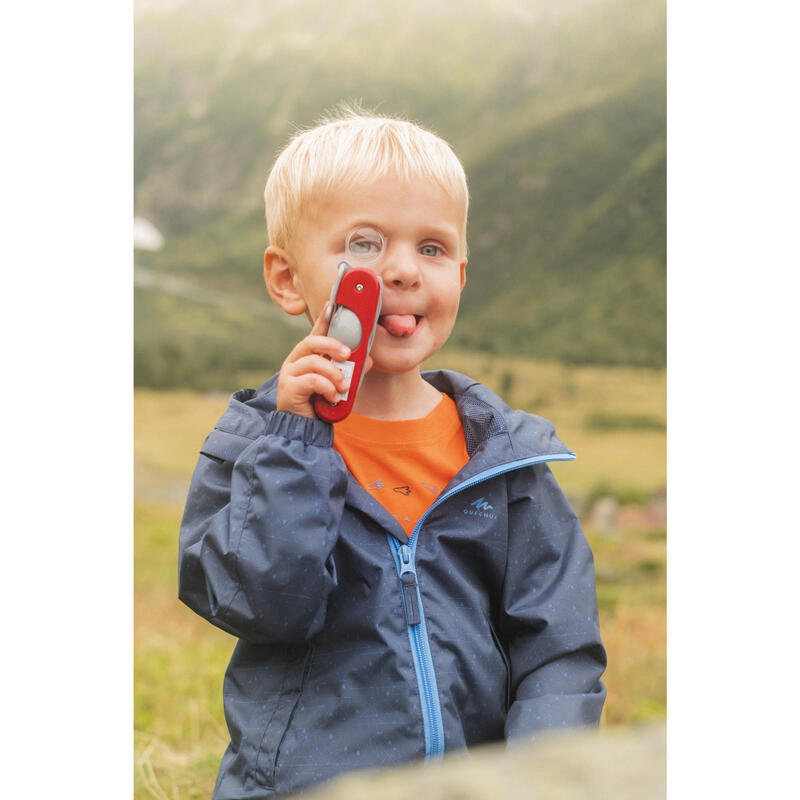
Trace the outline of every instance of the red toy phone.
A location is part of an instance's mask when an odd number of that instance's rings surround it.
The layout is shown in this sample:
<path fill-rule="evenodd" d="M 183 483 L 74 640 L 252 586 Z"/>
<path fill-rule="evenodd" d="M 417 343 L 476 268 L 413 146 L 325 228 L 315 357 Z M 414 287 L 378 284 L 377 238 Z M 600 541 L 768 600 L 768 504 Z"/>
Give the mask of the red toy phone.
<path fill-rule="evenodd" d="M 363 379 L 366 360 L 372 345 L 380 312 L 383 285 L 381 279 L 370 270 L 359 267 L 353 268 L 343 260 L 339 265 L 337 277 L 333 286 L 326 316 L 330 323 L 327 335 L 340 341 L 352 350 L 348 361 L 332 361 L 350 379 L 350 389 L 342 394 L 339 402 L 332 404 L 320 395 L 315 395 L 313 403 L 316 414 L 324 420 L 334 423 L 342 420 L 351 412 L 357 393 Z"/>

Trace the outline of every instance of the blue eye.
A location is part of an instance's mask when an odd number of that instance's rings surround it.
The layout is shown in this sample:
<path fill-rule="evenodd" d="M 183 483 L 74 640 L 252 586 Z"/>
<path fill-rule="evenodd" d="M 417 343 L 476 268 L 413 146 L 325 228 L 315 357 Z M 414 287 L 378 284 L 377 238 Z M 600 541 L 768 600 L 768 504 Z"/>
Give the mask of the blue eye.
<path fill-rule="evenodd" d="M 349 247 L 351 252 L 358 255 L 369 255 L 369 254 L 380 250 L 380 246 L 377 242 L 366 240 L 358 240 L 356 241 L 351 241 Z"/>
<path fill-rule="evenodd" d="M 433 257 L 443 254 L 442 248 L 437 245 L 431 244 L 427 244 L 420 247 L 419 252 L 423 255 Z"/>
<path fill-rule="evenodd" d="M 381 232 L 375 228 L 364 226 L 350 230 L 346 240 L 346 252 L 354 261 L 364 264 L 375 262 L 380 256 L 384 249 L 385 243 L 385 238 Z"/>

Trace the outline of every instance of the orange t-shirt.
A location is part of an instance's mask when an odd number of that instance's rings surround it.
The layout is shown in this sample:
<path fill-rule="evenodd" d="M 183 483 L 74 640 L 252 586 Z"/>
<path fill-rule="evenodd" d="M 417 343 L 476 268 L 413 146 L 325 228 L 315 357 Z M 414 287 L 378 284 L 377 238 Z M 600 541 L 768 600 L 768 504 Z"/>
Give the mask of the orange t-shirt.
<path fill-rule="evenodd" d="M 455 403 L 448 395 L 442 394 L 442 399 L 427 417 L 410 420 L 378 420 L 353 413 L 334 426 L 334 447 L 342 456 L 348 468 L 361 485 L 394 516 L 409 538 L 416 523 L 448 482 L 469 461 L 462 427 Z"/>

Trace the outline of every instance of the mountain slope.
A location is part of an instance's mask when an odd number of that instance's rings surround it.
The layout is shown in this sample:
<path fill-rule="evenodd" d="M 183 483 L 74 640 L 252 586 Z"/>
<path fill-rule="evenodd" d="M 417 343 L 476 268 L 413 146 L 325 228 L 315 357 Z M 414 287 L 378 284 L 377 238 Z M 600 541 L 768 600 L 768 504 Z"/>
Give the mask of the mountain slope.
<path fill-rule="evenodd" d="M 161 253 L 137 253 L 137 262 L 153 272 L 192 281 L 202 290 L 241 298 L 248 309 L 266 300 L 260 264 L 266 243 L 261 193 L 273 157 L 297 126 L 307 125 L 342 99 L 360 99 L 365 106 L 419 120 L 449 140 L 467 168 L 471 193 L 468 282 L 452 342 L 489 351 L 506 350 L 579 362 L 663 365 L 665 354 L 665 8 L 652 0 L 568 0 L 558 3 L 515 0 L 389 4 L 338 2 L 146 2 L 139 0 L 135 20 L 135 209 L 162 229 L 167 244 Z M 136 381 L 152 385 L 191 381 L 199 369 L 204 384 L 223 384 L 237 365 L 263 363 L 265 370 L 277 367 L 299 329 L 272 317 L 244 313 L 238 323 L 229 309 L 167 295 L 152 281 L 137 288 Z"/>

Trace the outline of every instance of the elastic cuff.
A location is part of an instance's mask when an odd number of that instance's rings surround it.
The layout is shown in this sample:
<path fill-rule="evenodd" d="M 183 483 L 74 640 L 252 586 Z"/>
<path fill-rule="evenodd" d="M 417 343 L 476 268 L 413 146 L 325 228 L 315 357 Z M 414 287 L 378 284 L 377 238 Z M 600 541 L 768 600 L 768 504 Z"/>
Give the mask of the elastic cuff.
<path fill-rule="evenodd" d="M 288 439 L 299 440 L 308 445 L 313 445 L 321 447 L 331 447 L 333 443 L 333 425 L 317 418 L 311 418 L 284 411 L 272 411 L 267 421 L 265 435 L 279 435 Z"/>

